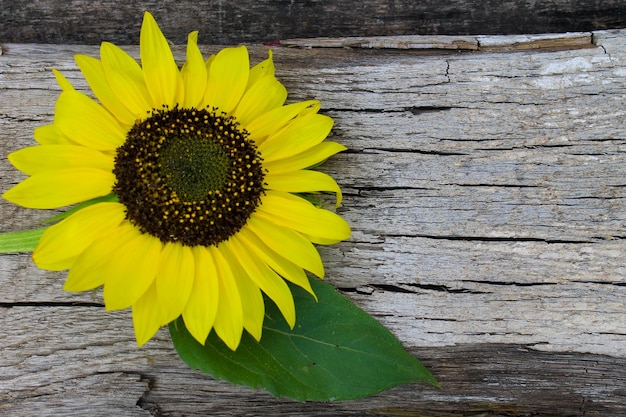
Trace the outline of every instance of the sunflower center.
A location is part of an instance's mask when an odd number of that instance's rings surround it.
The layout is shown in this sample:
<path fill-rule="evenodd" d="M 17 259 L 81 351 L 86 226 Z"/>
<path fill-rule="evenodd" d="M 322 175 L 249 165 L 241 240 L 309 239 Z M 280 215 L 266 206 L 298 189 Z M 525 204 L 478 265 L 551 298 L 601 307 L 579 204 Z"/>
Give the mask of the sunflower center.
<path fill-rule="evenodd" d="M 125 143 L 117 149 L 114 171 L 116 178 L 114 189 L 121 203 L 126 206 L 126 218 L 143 232 L 155 236 L 163 242 L 178 242 L 190 246 L 201 245 L 205 246 L 216 245 L 238 232 L 244 225 L 260 203 L 264 182 L 264 174 L 260 156 L 254 143 L 247 139 L 248 133 L 231 117 L 208 110 L 174 108 L 153 111 L 150 117 L 132 127 L 128 133 Z"/>
<path fill-rule="evenodd" d="M 221 189 L 228 179 L 229 169 L 232 162 L 222 147 L 214 141 L 196 138 L 175 138 L 159 153 L 158 160 L 166 182 L 183 200 L 190 201 L 201 200 L 207 196 L 207 190 L 216 190 Z"/>

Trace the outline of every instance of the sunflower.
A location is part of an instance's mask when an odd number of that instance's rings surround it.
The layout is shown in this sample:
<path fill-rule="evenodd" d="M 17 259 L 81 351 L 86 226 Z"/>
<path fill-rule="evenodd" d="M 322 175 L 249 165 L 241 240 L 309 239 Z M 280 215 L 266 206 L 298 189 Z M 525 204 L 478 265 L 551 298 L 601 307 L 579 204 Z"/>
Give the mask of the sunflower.
<path fill-rule="evenodd" d="M 341 191 L 332 176 L 310 169 L 346 147 L 325 140 L 333 124 L 332 118 L 318 114 L 319 101 L 307 101 L 284 105 L 288 92 L 275 77 L 272 56 L 251 68 L 245 46 L 226 48 L 205 60 L 197 45 L 198 32 L 189 33 L 185 62 L 179 69 L 166 39 L 151 14 L 145 13 L 140 36 L 140 64 L 120 48 L 107 42 L 101 44 L 100 59 L 77 54 L 76 62 L 97 100 L 77 91 L 61 73 L 54 71 L 62 91 L 56 103 L 53 123 L 34 130 L 36 145 L 9 154 L 10 162 L 28 177 L 2 195 L 5 199 L 28 208 L 49 209 L 75 205 L 66 218 L 46 230 L 32 255 L 37 267 L 54 271 L 69 270 L 64 290 L 85 291 L 102 286 L 106 311 L 131 308 L 137 343 L 142 346 L 163 326 L 182 315 L 186 328 L 202 344 L 212 329 L 233 351 L 238 347 L 244 330 L 260 341 L 265 310 L 263 293 L 274 302 L 291 328 L 295 323 L 295 305 L 287 281 L 304 288 L 314 296 L 305 270 L 323 279 L 324 267 L 314 244 L 332 244 L 350 237 L 349 225 L 338 215 L 305 197 L 312 193 L 331 192 L 341 202 Z"/>

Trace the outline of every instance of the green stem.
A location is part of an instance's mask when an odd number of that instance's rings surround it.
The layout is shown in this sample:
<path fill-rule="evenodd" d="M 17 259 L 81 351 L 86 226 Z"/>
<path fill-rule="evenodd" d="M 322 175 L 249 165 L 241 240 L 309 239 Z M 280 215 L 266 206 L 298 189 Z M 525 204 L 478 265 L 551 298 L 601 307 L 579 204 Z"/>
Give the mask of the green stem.
<path fill-rule="evenodd" d="M 36 247 L 42 234 L 50 226 L 47 226 L 36 229 L 0 233 L 0 254 L 7 253 L 32 252 Z M 111 192 L 110 194 L 92 199 L 84 202 L 72 208 L 67 211 L 45 220 L 41 223 L 54 223 L 62 220 L 70 216 L 80 210 L 91 205 L 103 202 L 114 202 L 118 201 L 117 195 Z"/>
<path fill-rule="evenodd" d="M 73 207 L 68 210 L 50 218 L 43 221 L 42 223 L 53 223 L 64 219 L 68 217 L 82 209 L 94 204 L 104 202 L 117 202 L 119 201 L 117 196 L 114 192 L 104 196 L 94 198 L 90 200 L 81 203 Z"/>
<path fill-rule="evenodd" d="M 36 229 L 10 232 L 0 233 L 0 253 L 8 253 L 31 252 L 35 249 L 43 232 L 48 228 L 46 227 Z"/>

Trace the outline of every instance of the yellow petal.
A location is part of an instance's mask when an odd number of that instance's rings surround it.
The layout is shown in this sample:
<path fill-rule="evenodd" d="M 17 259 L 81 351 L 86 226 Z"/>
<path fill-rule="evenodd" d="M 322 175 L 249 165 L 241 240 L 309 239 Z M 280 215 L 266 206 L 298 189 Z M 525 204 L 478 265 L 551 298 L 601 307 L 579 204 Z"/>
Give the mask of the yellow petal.
<path fill-rule="evenodd" d="M 63 290 L 75 292 L 89 290 L 100 286 L 104 284 L 105 276 L 102 271 L 109 263 L 116 260 L 112 255 L 117 249 L 120 240 L 125 240 L 127 235 L 134 231 L 129 228 L 127 224 L 121 223 L 120 225 L 109 230 L 109 233 L 97 239 L 83 251 L 79 255 L 73 263 L 70 269 Z"/>
<path fill-rule="evenodd" d="M 154 18 L 149 12 L 145 12 L 140 34 L 140 56 L 146 85 L 152 99 L 152 107 L 159 109 L 164 105 L 171 107 L 174 107 L 178 83 L 179 71 L 168 43 L 160 29 Z"/>
<path fill-rule="evenodd" d="M 276 272 L 283 278 L 299 286 L 307 291 L 315 297 L 316 297 L 311 287 L 310 282 L 303 269 L 292 262 L 274 252 L 254 234 L 248 228 L 244 226 L 237 235 L 240 240 L 260 259 Z"/>
<path fill-rule="evenodd" d="M 91 199 L 97 197 L 109 194 L 115 181 L 114 173 L 92 168 L 71 168 L 36 174 L 24 180 L 3 194 L 3 198 L 16 204 L 29 208 L 45 209 L 62 207 Z"/>
<path fill-rule="evenodd" d="M 148 112 L 152 109 L 151 98 L 145 83 L 143 73 L 138 63 L 128 54 L 114 44 L 107 42 L 103 42 L 100 49 L 101 62 L 109 85 L 118 98 L 129 110 L 133 114 L 134 118 L 142 120 L 146 118 Z"/>
<path fill-rule="evenodd" d="M 220 251 L 231 268 L 240 295 L 243 311 L 243 326 L 258 342 L 261 338 L 263 323 L 265 312 L 263 297 L 258 287 L 252 280 L 245 269 L 241 265 L 243 253 L 239 252 L 237 247 L 233 245 L 233 239 L 224 242 L 220 247 Z"/>
<path fill-rule="evenodd" d="M 350 228 L 346 221 L 338 215 L 330 211 L 316 207 L 302 198 L 278 191 L 269 191 L 262 199 L 262 203 L 257 209 L 258 216 L 266 220 L 274 223 L 297 231 L 312 237 L 318 237 L 328 241 L 338 242 L 350 238 Z"/>
<path fill-rule="evenodd" d="M 75 91 L 74 87 L 72 85 L 62 73 L 55 69 L 52 69 L 53 73 L 55 76 L 56 80 L 62 91 Z"/>
<path fill-rule="evenodd" d="M 161 326 L 162 318 L 162 313 L 159 306 L 156 288 L 156 283 L 153 283 L 137 302 L 132 307 L 132 314 L 135 333 L 138 346 L 142 346 L 154 336 Z"/>
<path fill-rule="evenodd" d="M 185 86 L 182 74 L 182 72 L 178 78 L 178 84 L 176 90 L 176 96 L 174 102 L 180 107 L 184 107 L 185 93 Z"/>
<path fill-rule="evenodd" d="M 107 110 L 82 93 L 68 91 L 61 93 L 57 101 L 55 110 L 54 123 L 62 133 L 76 143 L 99 150 L 108 150 L 113 151 L 124 142 L 127 132 Z"/>
<path fill-rule="evenodd" d="M 82 209 L 59 223 L 48 228 L 41 237 L 36 248 L 33 253 L 33 260 L 39 268 L 56 271 L 69 269 L 80 254 L 97 239 L 101 239 L 111 231 L 118 227 L 125 217 L 124 206 L 118 203 L 99 203 Z"/>
<path fill-rule="evenodd" d="M 89 167 L 99 169 L 105 171 L 112 171 L 114 166 L 114 161 L 112 157 L 96 150 L 82 146 L 64 145 L 40 145 L 21 149 L 8 155 L 9 161 L 19 170 L 29 175 L 47 171 L 71 168 Z"/>
<path fill-rule="evenodd" d="M 237 254 L 237 259 L 249 278 L 275 303 L 291 328 L 295 325 L 296 315 L 293 297 L 289 288 L 283 279 L 275 272 L 269 268 L 267 264 L 259 259 L 251 248 L 235 234 L 229 241 L 232 246 L 233 252 Z M 257 312 L 261 318 L 261 328 L 262 324 L 263 312 Z"/>
<path fill-rule="evenodd" d="M 249 133 L 249 139 L 254 141 L 258 144 L 262 143 L 270 134 L 276 132 L 284 127 L 289 122 L 299 115 L 305 113 L 316 113 L 320 106 L 318 101 L 311 100 L 292 104 L 276 108 L 258 117 L 247 124 L 246 129 Z"/>
<path fill-rule="evenodd" d="M 205 62 L 206 69 L 207 71 L 207 75 L 208 75 L 210 68 L 215 59 L 216 55 L 214 54 L 213 54 L 209 56 Z"/>
<path fill-rule="evenodd" d="M 262 78 L 246 91 L 237 107 L 233 113 L 239 123 L 245 128 L 248 123 L 263 114 L 282 105 L 285 101 L 287 97 L 287 89 L 277 80 L 272 76 L 267 76 Z"/>
<path fill-rule="evenodd" d="M 333 120 L 328 116 L 316 114 L 310 114 L 298 117 L 283 129 L 271 135 L 263 142 L 258 147 L 265 161 L 271 161 L 286 158 L 302 152 L 323 141 L 328 135 L 333 125 Z"/>
<path fill-rule="evenodd" d="M 110 236 L 110 239 L 117 240 L 117 249 L 113 252 L 111 261 L 103 268 L 102 273 L 105 277 L 103 296 L 107 311 L 123 309 L 135 304 L 151 285 L 155 279 L 158 270 L 161 257 L 162 247 L 160 240 L 150 235 L 141 233 L 137 228 L 125 222 L 129 230 L 122 237 Z"/>
<path fill-rule="evenodd" d="M 128 127 L 134 124 L 136 119 L 134 114 L 122 103 L 118 97 L 112 90 L 108 83 L 104 69 L 100 60 L 84 55 L 76 55 L 75 60 L 78 66 L 94 94 L 106 109 L 114 115 L 116 119 Z"/>
<path fill-rule="evenodd" d="M 324 270 L 322 262 L 318 252 L 310 242 L 300 234 L 289 228 L 274 223 L 259 215 L 258 210 L 248 219 L 247 226 L 251 231 L 269 247 L 275 252 L 297 265 L 313 273 L 321 278 L 324 276 Z"/>
<path fill-rule="evenodd" d="M 162 320 L 162 324 L 166 324 L 180 316 L 185 308 L 194 284 L 194 257 L 190 247 L 177 243 L 166 243 L 161 254 L 161 261 L 156 274 L 157 292 L 163 315 Z"/>
<path fill-rule="evenodd" d="M 42 145 L 67 144 L 76 144 L 60 132 L 56 125 L 51 124 L 38 127 L 34 130 L 34 137 L 35 141 Z"/>
<path fill-rule="evenodd" d="M 303 152 L 288 158 L 283 159 L 270 162 L 264 161 L 263 167 L 273 174 L 283 174 L 312 167 L 321 163 L 337 153 L 347 149 L 345 146 L 335 142 L 325 141 L 308 149 Z"/>
<path fill-rule="evenodd" d="M 203 98 L 206 87 L 207 79 L 207 68 L 201 52 L 197 45 L 198 35 L 198 31 L 193 31 L 188 36 L 187 53 L 187 59 L 181 71 L 183 79 L 185 92 L 184 97 L 183 106 L 188 108 L 193 107 L 198 108 Z"/>
<path fill-rule="evenodd" d="M 217 312 L 219 288 L 219 280 L 216 267 L 211 252 L 202 246 L 196 246 L 192 248 L 195 264 L 195 273 L 193 287 L 188 301 L 183 312 L 183 317 L 186 327 L 190 333 L 199 343 L 204 344 L 209 333 L 213 326 Z"/>
<path fill-rule="evenodd" d="M 214 260 L 219 278 L 219 299 L 215 321 L 213 326 L 217 334 L 224 343 L 232 350 L 236 350 L 240 342 L 243 330 L 243 313 L 242 300 L 232 271 L 228 263 L 220 252 L 221 244 L 218 248 L 213 246 L 207 248 L 211 253 Z"/>
<path fill-rule="evenodd" d="M 268 57 L 266 60 L 262 61 L 250 69 L 250 71 L 247 88 L 248 89 L 256 83 L 260 79 L 267 76 L 274 77 L 275 73 L 275 67 L 273 61 L 273 54 L 272 50 L 268 50 Z"/>
<path fill-rule="evenodd" d="M 211 63 L 208 72 L 208 77 L 203 106 L 216 107 L 220 111 L 230 114 L 239 102 L 245 90 L 248 80 L 250 68 L 248 52 L 245 46 L 241 46 L 234 48 L 226 48 L 220 51 L 215 57 Z"/>
<path fill-rule="evenodd" d="M 265 178 L 268 189 L 294 193 L 321 192 L 331 192 L 336 194 L 337 198 L 336 206 L 340 206 L 342 199 L 342 194 L 340 189 L 335 180 L 327 174 L 318 171 L 304 170 L 297 171 L 283 174 L 273 174 L 270 170 Z"/>

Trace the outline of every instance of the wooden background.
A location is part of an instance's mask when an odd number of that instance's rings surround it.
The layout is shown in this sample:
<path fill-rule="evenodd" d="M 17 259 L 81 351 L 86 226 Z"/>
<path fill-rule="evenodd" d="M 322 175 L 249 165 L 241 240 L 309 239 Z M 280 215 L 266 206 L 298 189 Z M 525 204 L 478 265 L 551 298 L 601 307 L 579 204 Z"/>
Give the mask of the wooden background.
<path fill-rule="evenodd" d="M 331 138 L 350 147 L 322 168 L 335 176 L 346 194 L 341 211 L 355 231 L 350 241 L 322 250 L 330 282 L 391 329 L 443 384 L 439 390 L 422 384 L 406 385 L 364 400 L 341 403 L 299 403 L 215 380 L 186 368 L 177 357 L 165 330 L 143 348 L 136 348 L 129 312 L 104 313 L 99 293 L 71 294 L 61 291 L 65 274 L 38 271 L 26 254 L 0 255 L 0 415 L 13 416 L 375 415 L 398 416 L 626 416 L 626 123 L 626 31 L 603 29 L 626 27 L 622 1 L 446 2 L 362 1 L 348 8 L 335 1 L 195 2 L 63 2 L 51 0 L 21 4 L 0 0 L 0 190 L 5 190 L 22 178 L 5 159 L 7 152 L 32 144 L 32 129 L 51 122 L 58 88 L 49 69 L 59 68 L 81 89 L 87 88 L 72 60 L 75 53 L 97 54 L 97 47 L 80 45 L 108 40 L 136 44 L 142 9 L 151 9 L 173 43 L 182 44 L 188 31 L 200 28 L 206 44 L 247 42 L 255 63 L 267 56 L 267 47 L 257 44 L 281 39 L 283 46 L 273 45 L 278 76 L 290 90 L 290 100 L 321 99 L 324 111 L 337 121 Z M 33 226 L 50 214 L 22 209 L 1 201 L 0 232 Z M 542 36 L 480 36 L 554 31 Z M 176 57 L 184 57 L 184 47 L 176 47 Z M 203 48 L 207 54 L 219 48 L 210 45 Z"/>
<path fill-rule="evenodd" d="M 598 30 L 624 27 L 626 20 L 626 5 L 623 0 L 345 0 L 242 0 L 236 1 L 214 0 L 138 0 L 125 2 L 117 0 L 50 0 L 28 1 L 0 0 L 0 42 L 32 42 L 66 44 L 98 44 L 103 40 L 124 44 L 137 44 L 143 11 L 150 10 L 170 39 L 177 44 L 185 43 L 189 30 L 200 30 L 200 43 L 221 44 L 270 42 L 295 37 L 322 37 L 404 35 L 518 34 Z"/>

